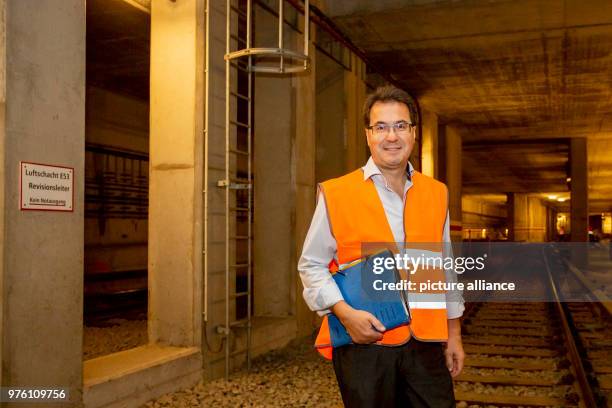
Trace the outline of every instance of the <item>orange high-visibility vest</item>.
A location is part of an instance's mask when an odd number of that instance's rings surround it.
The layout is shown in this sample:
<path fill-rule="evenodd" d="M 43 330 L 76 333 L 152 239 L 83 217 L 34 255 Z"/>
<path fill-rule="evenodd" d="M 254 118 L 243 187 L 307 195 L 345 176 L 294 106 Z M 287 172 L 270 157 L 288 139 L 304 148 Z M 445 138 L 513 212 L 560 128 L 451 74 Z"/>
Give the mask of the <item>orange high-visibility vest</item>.
<path fill-rule="evenodd" d="M 325 181 L 320 185 L 325 201 L 331 231 L 336 241 L 338 263 L 342 265 L 379 251 L 386 247 L 397 253 L 397 247 L 383 207 L 373 182 L 370 178 L 364 180 L 363 170 L 359 169 L 341 177 Z M 440 252 L 448 206 L 448 195 L 446 185 L 414 170 L 412 177 L 412 186 L 407 192 L 404 210 L 404 226 L 406 247 L 417 249 L 421 246 L 428 250 L 433 246 L 439 246 L 435 251 Z M 386 331 L 377 343 L 390 346 L 404 344 L 413 336 L 419 340 L 428 341 L 446 341 L 448 337 L 447 318 L 445 303 L 441 307 L 440 302 L 416 302 L 410 306 L 411 323 Z M 316 348 L 325 357 L 331 360 L 332 350 L 328 322 L 325 315 L 315 343 Z M 410 277 L 412 281 L 417 276 L 419 281 L 444 279 L 444 270 L 435 270 L 429 275 L 420 271 Z"/>

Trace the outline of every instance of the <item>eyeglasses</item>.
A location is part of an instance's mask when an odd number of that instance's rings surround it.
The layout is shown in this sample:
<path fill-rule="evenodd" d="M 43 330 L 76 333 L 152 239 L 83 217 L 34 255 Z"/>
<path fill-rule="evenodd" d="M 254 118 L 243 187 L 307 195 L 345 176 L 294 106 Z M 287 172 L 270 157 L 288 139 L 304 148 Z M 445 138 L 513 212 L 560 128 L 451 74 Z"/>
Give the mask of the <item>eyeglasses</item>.
<path fill-rule="evenodd" d="M 398 121 L 398 122 L 391 124 L 380 122 L 370 126 L 366 127 L 367 129 L 372 130 L 375 134 L 380 135 L 384 135 L 388 134 L 391 128 L 394 128 L 396 134 L 404 134 L 410 131 L 415 125 L 412 123 L 405 121 Z"/>

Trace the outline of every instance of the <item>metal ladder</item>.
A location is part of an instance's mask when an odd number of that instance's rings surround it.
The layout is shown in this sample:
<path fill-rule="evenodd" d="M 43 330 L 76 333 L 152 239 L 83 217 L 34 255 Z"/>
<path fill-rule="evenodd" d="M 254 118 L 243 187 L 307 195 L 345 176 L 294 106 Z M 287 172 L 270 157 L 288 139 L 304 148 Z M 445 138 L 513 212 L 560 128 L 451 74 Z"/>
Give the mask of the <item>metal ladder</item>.
<path fill-rule="evenodd" d="M 257 72 L 282 73 L 302 72 L 308 68 L 308 48 L 309 12 L 304 12 L 304 54 L 283 48 L 284 0 L 279 0 L 278 6 L 279 24 L 278 48 L 252 48 L 253 0 L 226 0 L 225 102 L 225 177 L 217 182 L 217 187 L 225 189 L 225 325 L 216 327 L 216 332 L 225 337 L 225 379 L 229 378 L 231 357 L 246 353 L 247 369 L 251 367 L 252 295 L 252 273 L 253 167 L 253 74 Z M 207 229 L 208 217 L 208 203 L 205 189 L 204 206 L 204 249 L 205 321 L 207 317 L 208 281 L 207 265 L 208 251 Z M 231 337 L 237 328 L 246 328 L 246 348 L 231 351 Z M 246 298 L 246 316 L 239 318 L 231 315 L 231 302 L 236 302 L 242 298 Z M 259 66 L 255 63 L 257 56 L 273 56 L 279 58 L 279 66 Z M 237 260 L 237 248 L 241 242 L 246 242 L 246 259 Z M 235 284 L 239 271 L 242 278 L 246 273 L 246 289 L 239 291 Z M 231 81 L 233 77 L 246 81 L 246 93 L 241 93 L 238 84 Z M 207 50 L 206 61 L 206 91 L 208 95 L 208 78 L 209 62 Z M 207 18 L 206 25 L 208 39 L 210 7 L 208 3 L 206 9 Z M 205 128 L 208 129 L 208 104 L 205 115 Z M 205 150 L 208 151 L 208 130 L 205 134 Z M 309 0 L 304 0 L 304 10 L 309 10 Z M 206 164 L 205 186 L 208 186 L 208 169 Z M 238 23 L 238 27 L 231 27 L 234 17 Z M 246 116 L 246 122 L 239 116 Z M 290 63 L 299 60 L 300 64 Z M 237 46 L 234 51 L 232 43 Z"/>

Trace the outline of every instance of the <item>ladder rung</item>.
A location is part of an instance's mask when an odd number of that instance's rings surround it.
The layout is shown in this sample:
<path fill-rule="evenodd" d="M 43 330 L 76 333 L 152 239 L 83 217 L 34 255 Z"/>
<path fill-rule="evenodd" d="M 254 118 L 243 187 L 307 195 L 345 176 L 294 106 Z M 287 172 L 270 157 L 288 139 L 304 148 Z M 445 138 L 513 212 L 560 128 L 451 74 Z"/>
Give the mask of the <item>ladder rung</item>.
<path fill-rule="evenodd" d="M 250 125 L 247 124 L 239 121 L 231 120 L 229 122 L 234 125 L 245 128 L 250 129 Z"/>
<path fill-rule="evenodd" d="M 232 34 L 231 33 L 230 38 L 238 42 L 239 43 L 246 44 L 246 40 L 237 36 L 238 35 Z"/>
<path fill-rule="evenodd" d="M 247 13 L 241 10 L 235 6 L 234 5 L 230 5 L 230 9 L 235 12 L 240 16 L 244 18 L 247 18 Z"/>
<path fill-rule="evenodd" d="M 243 190 L 252 188 L 252 184 L 248 179 L 244 179 L 244 182 L 240 182 L 240 179 L 230 179 L 230 183 L 227 179 L 217 180 L 217 186 L 220 187 L 228 188 L 232 190 Z"/>
<path fill-rule="evenodd" d="M 233 268 L 238 268 L 247 267 L 251 264 L 247 263 L 239 263 L 237 264 L 233 264 L 229 266 Z"/>
<path fill-rule="evenodd" d="M 248 212 L 249 210 L 249 208 L 247 207 L 230 207 L 230 211 L 241 212 Z"/>
<path fill-rule="evenodd" d="M 229 179 L 233 182 L 247 184 L 251 184 L 251 180 L 247 178 L 243 178 L 237 177 L 235 178 L 231 178 Z"/>
<path fill-rule="evenodd" d="M 248 353 L 249 350 L 245 348 L 246 349 L 242 349 L 231 352 L 230 355 L 231 356 L 233 357 L 234 356 L 246 353 Z"/>
<path fill-rule="evenodd" d="M 232 153 L 247 156 L 249 155 L 249 152 L 247 151 L 236 149 L 229 149 L 230 153 Z"/>
<path fill-rule="evenodd" d="M 237 240 L 248 240 L 250 237 L 247 235 L 237 235 L 235 236 L 230 236 L 230 239 Z"/>
<path fill-rule="evenodd" d="M 230 327 L 234 327 L 239 326 L 246 324 L 248 324 L 249 320 L 248 318 L 242 318 L 244 319 L 237 320 L 230 323 Z"/>
<path fill-rule="evenodd" d="M 234 62 L 230 62 L 230 66 L 231 66 L 235 68 L 244 72 L 249 73 L 249 71 L 248 66 L 241 65 Z"/>
<path fill-rule="evenodd" d="M 238 292 L 230 295 L 230 299 L 234 300 L 235 299 L 241 297 L 247 296 L 250 293 L 245 291 L 246 292 Z M 219 298 L 221 299 L 216 299 L 211 302 L 213 304 L 217 304 L 225 302 L 225 298 Z"/>
<path fill-rule="evenodd" d="M 209 165 L 208 168 L 209 170 L 222 171 L 224 172 L 225 171 L 225 167 L 221 167 Z M 224 154 L 220 154 L 222 155 L 214 155 L 220 158 L 224 158 Z M 211 153 L 211 156 L 213 156 L 213 153 Z M 223 130 L 226 128 L 222 127 Z"/>
<path fill-rule="evenodd" d="M 233 300 L 237 298 L 246 296 L 250 293 L 245 291 L 246 292 L 239 292 L 230 295 L 230 299 Z M 215 299 L 211 301 L 211 304 L 218 304 L 223 303 L 226 301 L 225 298 L 218 298 L 220 299 Z"/>
<path fill-rule="evenodd" d="M 250 99 L 249 97 L 239 93 L 232 91 L 230 91 L 230 94 L 241 99 L 248 101 L 250 101 Z"/>

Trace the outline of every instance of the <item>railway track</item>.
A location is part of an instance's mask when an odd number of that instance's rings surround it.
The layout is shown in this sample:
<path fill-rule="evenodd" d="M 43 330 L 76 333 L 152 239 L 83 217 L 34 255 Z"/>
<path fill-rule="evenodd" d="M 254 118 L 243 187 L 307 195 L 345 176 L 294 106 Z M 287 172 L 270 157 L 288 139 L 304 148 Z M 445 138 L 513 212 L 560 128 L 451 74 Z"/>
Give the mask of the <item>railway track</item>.
<path fill-rule="evenodd" d="M 466 356 L 466 365 L 461 375 L 455 379 L 455 395 L 459 407 L 531 406 L 536 407 L 607 407 L 612 405 L 612 326 L 608 312 L 598 301 L 578 303 L 562 303 L 551 274 L 547 290 L 552 291 L 555 301 L 534 303 L 507 303 L 485 302 L 474 304 L 466 311 L 463 326 L 463 339 Z M 551 265 L 545 259 L 542 266 L 548 268 L 561 267 L 559 263 Z"/>
<path fill-rule="evenodd" d="M 576 335 L 575 339 L 581 353 L 584 357 L 583 361 L 589 380 L 601 402 L 600 406 L 606 406 L 603 402 L 607 401 L 608 406 L 612 406 L 612 326 L 609 315 L 596 304 L 582 303 L 567 303 Z"/>

